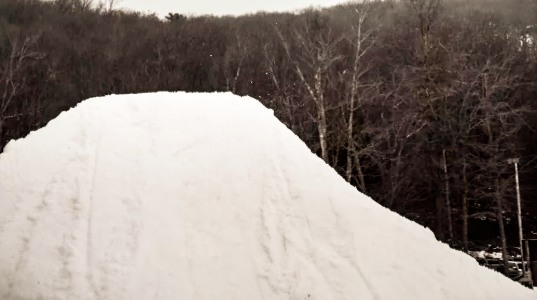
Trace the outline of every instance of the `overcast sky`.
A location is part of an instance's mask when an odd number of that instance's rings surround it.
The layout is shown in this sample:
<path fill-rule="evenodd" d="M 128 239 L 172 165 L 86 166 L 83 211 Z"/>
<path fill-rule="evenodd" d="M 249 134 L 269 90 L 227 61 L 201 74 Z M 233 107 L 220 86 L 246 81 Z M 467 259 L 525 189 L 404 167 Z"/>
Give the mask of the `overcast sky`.
<path fill-rule="evenodd" d="M 211 14 L 220 16 L 223 15 L 237 15 L 262 11 L 272 12 L 277 11 L 292 11 L 309 7 L 310 6 L 319 6 L 326 7 L 335 5 L 341 3 L 349 2 L 349 0 L 227 0 L 139 0 L 119 0 L 118 8 L 124 8 L 137 11 L 155 13 L 161 18 L 171 12 L 187 15 L 198 15 Z"/>

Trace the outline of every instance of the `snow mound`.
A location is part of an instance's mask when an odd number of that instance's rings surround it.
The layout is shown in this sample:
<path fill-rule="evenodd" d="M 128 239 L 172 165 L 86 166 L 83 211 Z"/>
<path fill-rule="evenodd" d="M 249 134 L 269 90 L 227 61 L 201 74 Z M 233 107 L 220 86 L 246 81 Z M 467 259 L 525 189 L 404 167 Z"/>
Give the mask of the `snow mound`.
<path fill-rule="evenodd" d="M 479 266 L 471 257 L 437 242 L 430 231 L 380 206 L 348 184 L 310 150 L 267 109 L 254 99 L 226 94 L 155 93 L 91 98 L 22 139 L 10 142 L 0 157 L 0 299 L 93 299 L 98 300 L 197 299 L 319 299 L 403 299 L 537 299 L 535 293 L 495 272 Z"/>

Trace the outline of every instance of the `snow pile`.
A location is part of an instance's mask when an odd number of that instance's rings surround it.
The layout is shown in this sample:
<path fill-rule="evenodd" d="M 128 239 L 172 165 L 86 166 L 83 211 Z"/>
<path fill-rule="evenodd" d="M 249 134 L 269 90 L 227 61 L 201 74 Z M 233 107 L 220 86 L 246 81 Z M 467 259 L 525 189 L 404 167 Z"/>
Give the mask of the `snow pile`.
<path fill-rule="evenodd" d="M 227 94 L 154 93 L 89 99 L 24 139 L 11 142 L 0 157 L 0 299 L 93 299 L 97 300 L 164 299 L 320 299 L 400 299 L 537 299 L 537 294 L 495 272 L 480 266 L 469 256 L 437 242 L 430 231 L 382 207 L 350 186 L 256 100 Z"/>

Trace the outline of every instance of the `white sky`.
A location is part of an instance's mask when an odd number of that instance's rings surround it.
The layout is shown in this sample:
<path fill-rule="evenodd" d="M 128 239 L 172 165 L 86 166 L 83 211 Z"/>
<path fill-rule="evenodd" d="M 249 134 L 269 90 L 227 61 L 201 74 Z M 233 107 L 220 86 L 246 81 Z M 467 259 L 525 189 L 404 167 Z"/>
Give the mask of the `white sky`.
<path fill-rule="evenodd" d="M 327 7 L 342 3 L 349 2 L 349 0 L 234 0 L 230 1 L 220 0 L 182 0 L 178 1 L 168 0 L 119 0 L 118 8 L 123 8 L 143 12 L 155 12 L 160 18 L 171 12 L 187 15 L 202 15 L 206 14 L 221 15 L 237 15 L 262 11 L 272 12 L 277 11 L 292 11 L 309 7 L 310 6 L 318 6 Z"/>

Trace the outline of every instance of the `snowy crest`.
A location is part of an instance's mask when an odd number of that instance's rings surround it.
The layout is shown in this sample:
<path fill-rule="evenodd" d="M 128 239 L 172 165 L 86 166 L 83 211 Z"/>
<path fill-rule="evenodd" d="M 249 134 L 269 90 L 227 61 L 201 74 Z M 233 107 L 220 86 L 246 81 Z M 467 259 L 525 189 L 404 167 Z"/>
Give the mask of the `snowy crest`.
<path fill-rule="evenodd" d="M 479 266 L 471 257 L 437 242 L 430 231 L 384 208 L 352 187 L 312 152 L 267 109 L 254 99 L 226 94 L 153 93 L 95 98 L 85 101 L 25 138 L 10 142 L 0 157 L 0 299 L 61 299 L 116 300 L 179 299 L 205 300 L 224 299 L 318 299 L 400 299 L 537 299 L 536 294 L 499 274 Z"/>

